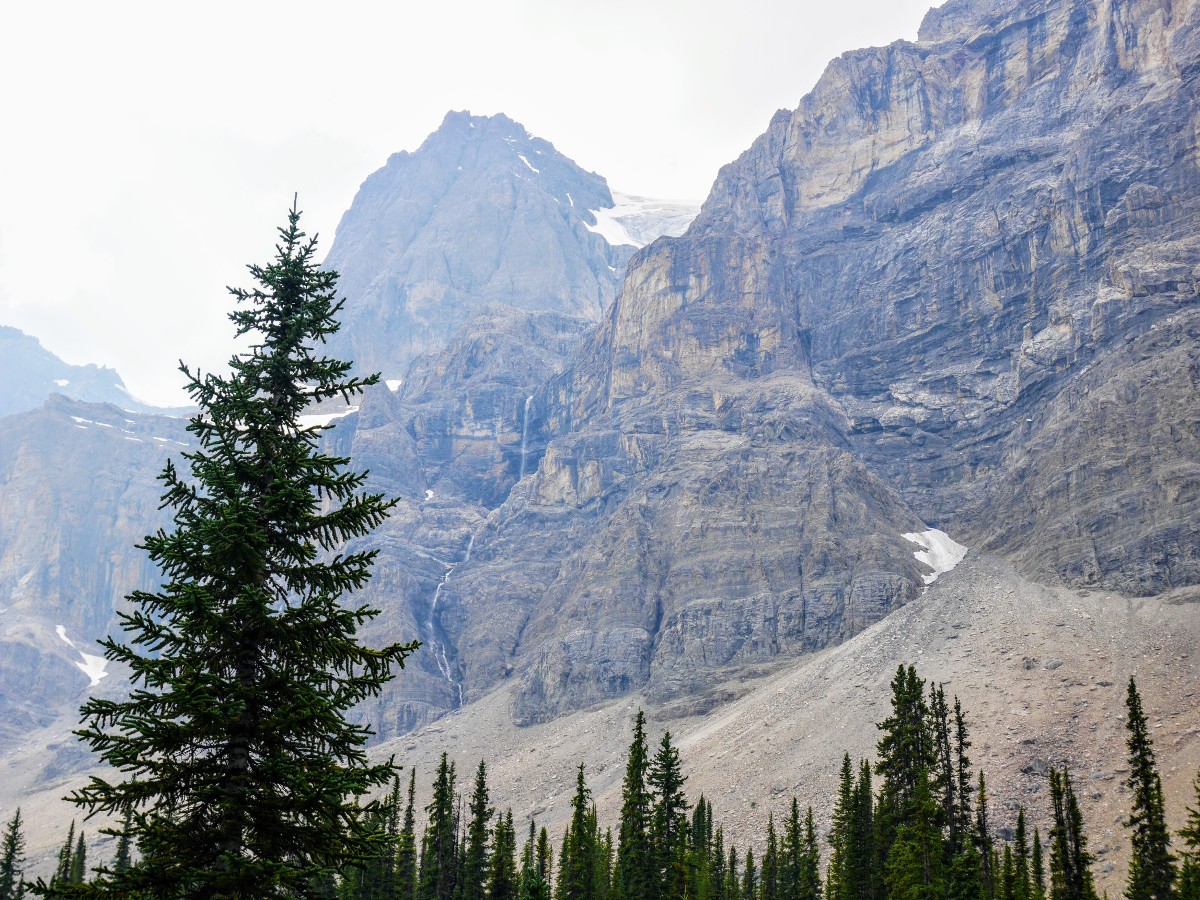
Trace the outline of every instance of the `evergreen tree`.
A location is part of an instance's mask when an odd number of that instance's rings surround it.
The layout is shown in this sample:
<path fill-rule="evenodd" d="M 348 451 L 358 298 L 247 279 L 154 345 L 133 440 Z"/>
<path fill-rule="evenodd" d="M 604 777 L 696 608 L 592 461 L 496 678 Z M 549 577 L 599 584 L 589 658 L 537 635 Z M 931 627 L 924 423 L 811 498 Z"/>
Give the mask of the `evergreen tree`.
<path fill-rule="evenodd" d="M 829 839 L 832 849 L 827 874 L 828 900 L 859 900 L 855 890 L 854 827 L 857 810 L 855 801 L 854 778 L 850 755 L 847 751 L 843 757 L 837 794 L 832 815 L 832 824 Z M 798 846 L 798 818 L 797 814 L 797 842 Z"/>
<path fill-rule="evenodd" d="M 735 845 L 731 845 L 729 849 L 725 875 L 725 887 L 724 892 L 725 900 L 742 900 L 741 884 L 738 872 L 738 852 Z M 746 900 L 753 900 L 752 896 Z"/>
<path fill-rule="evenodd" d="M 452 900 L 455 892 L 458 862 L 457 843 L 457 820 L 455 802 L 455 784 L 456 778 L 454 765 L 443 751 L 435 778 L 431 802 L 426 808 L 428 822 L 422 838 L 418 894 L 419 900 Z"/>
<path fill-rule="evenodd" d="M 121 827 L 117 830 L 117 845 L 112 866 L 113 873 L 119 875 L 129 870 L 132 864 L 132 840 L 131 836 L 132 816 L 131 811 L 127 810 L 124 815 Z"/>
<path fill-rule="evenodd" d="M 803 843 L 800 855 L 800 874 L 796 896 L 800 900 L 822 900 L 823 893 L 819 870 L 820 862 L 819 847 L 813 817 L 812 807 L 808 806 L 806 813 Z M 795 810 L 795 800 L 793 800 L 793 813 Z"/>
<path fill-rule="evenodd" d="M 1088 851 L 1081 813 L 1066 768 L 1061 773 L 1054 769 L 1050 771 L 1049 782 L 1054 825 L 1050 833 L 1050 900 L 1097 900 L 1090 869 L 1093 858 Z"/>
<path fill-rule="evenodd" d="M 614 881 L 616 896 L 622 900 L 651 900 L 658 885 L 651 839 L 653 797 L 648 788 L 649 759 L 645 735 L 645 714 L 639 709 L 635 722 L 632 741 L 629 750 L 622 792 L 621 820 L 619 828 Z"/>
<path fill-rule="evenodd" d="M 52 887 L 58 888 L 61 894 L 63 886 L 72 884 L 73 859 L 76 843 L 75 824 L 74 819 L 70 824 L 66 840 L 60 850 L 54 874 L 50 883 Z M 41 892 L 41 885 L 40 881 L 36 888 Z"/>
<path fill-rule="evenodd" d="M 1018 811 L 1018 815 L 1014 838 L 1013 850 L 1014 866 L 1014 885 L 1013 892 L 1014 900 L 1033 900 L 1033 890 L 1030 866 L 1031 864 L 1025 810 L 1022 806 Z"/>
<path fill-rule="evenodd" d="M 1035 826 L 1031 861 L 1032 877 L 1032 891 L 1031 896 L 1036 900 L 1047 900 L 1047 896 L 1043 848 L 1039 830 Z"/>
<path fill-rule="evenodd" d="M 0 850 L 0 900 L 15 900 L 23 896 L 23 866 L 25 841 L 22 830 L 21 812 L 18 807 L 6 827 Z"/>
<path fill-rule="evenodd" d="M 951 854 L 958 854 L 971 842 L 972 810 L 971 806 L 972 784 L 971 763 L 967 752 L 970 747 L 969 732 L 959 700 L 955 697 L 954 708 L 956 799 L 951 836 Z"/>
<path fill-rule="evenodd" d="M 76 841 L 75 850 L 70 859 L 70 870 L 69 883 L 73 885 L 80 885 L 85 884 L 87 871 L 87 852 L 84 833 L 81 828 Z"/>
<path fill-rule="evenodd" d="M 1011 845 L 1005 843 L 1003 852 L 1001 868 L 999 897 L 1003 900 L 1016 900 L 1017 882 L 1016 869 Z"/>
<path fill-rule="evenodd" d="M 957 780 L 951 733 L 950 712 L 942 685 L 930 685 L 928 706 L 930 729 L 933 745 L 934 764 L 930 772 L 930 788 L 939 807 L 938 823 L 940 827 L 948 829 L 950 849 L 956 847 L 959 839 L 957 828 Z"/>
<path fill-rule="evenodd" d="M 717 827 L 711 845 L 709 859 L 709 880 L 711 887 L 711 900 L 727 900 L 726 887 L 726 860 L 723 828 Z"/>
<path fill-rule="evenodd" d="M 876 773 L 882 776 L 876 824 L 878 853 L 886 861 L 899 829 L 925 815 L 925 811 L 916 809 L 918 784 L 923 780 L 927 783 L 936 763 L 936 754 L 929 724 L 929 711 L 925 701 L 924 684 L 913 667 L 900 666 L 892 682 L 891 715 L 876 726 L 884 733 L 877 745 Z"/>
<path fill-rule="evenodd" d="M 898 829 L 887 860 L 886 877 L 889 899 L 894 900 L 940 900 L 945 894 L 945 877 L 941 833 L 937 823 L 941 810 L 933 795 L 928 778 L 922 769 L 913 796 L 908 804 L 909 812 L 904 822 Z"/>
<path fill-rule="evenodd" d="M 585 783 L 583 763 L 578 766 L 576 790 L 572 803 L 572 819 L 564 836 L 563 847 L 559 864 L 559 889 L 556 893 L 556 900 L 597 900 L 596 874 L 597 837 L 595 818 L 590 803 L 590 792 Z"/>
<path fill-rule="evenodd" d="M 1177 893 L 1180 900 L 1200 900 L 1200 775 L 1198 773 L 1194 785 L 1196 807 L 1187 807 L 1187 821 L 1180 833 L 1180 838 L 1184 848 L 1182 865 L 1180 871 Z"/>
<path fill-rule="evenodd" d="M 980 863 L 980 890 L 985 900 L 993 900 L 996 894 L 995 850 L 990 830 L 988 798 L 984 774 L 981 769 L 978 776 L 978 788 L 976 796 L 974 840 Z"/>
<path fill-rule="evenodd" d="M 522 853 L 522 864 L 518 894 L 519 900 L 550 900 L 551 894 L 549 855 L 549 840 L 544 827 L 538 835 L 535 823 L 531 820 L 527 840 Z"/>
<path fill-rule="evenodd" d="M 494 830 L 487 890 L 487 900 L 517 900 L 519 882 L 515 859 L 516 849 L 516 838 L 511 809 L 508 809 L 504 817 L 498 817 Z M 532 847 L 530 853 L 532 857 Z"/>
<path fill-rule="evenodd" d="M 800 822 L 798 801 L 794 796 L 783 832 L 780 889 L 781 900 L 800 900 L 802 890 L 801 886 L 805 864 L 805 838 Z M 843 760 L 843 776 L 848 775 L 849 757 L 847 753 Z M 830 839 L 836 853 L 837 847 L 831 832 Z M 835 806 L 834 820 L 836 825 L 838 813 Z M 839 803 L 843 795 L 839 788 Z M 849 799 L 849 790 L 845 794 Z"/>
<path fill-rule="evenodd" d="M 740 889 L 740 895 L 743 900 L 757 900 L 759 883 L 755 860 L 752 849 L 748 849 L 745 856 Z"/>
<path fill-rule="evenodd" d="M 470 819 L 467 828 L 461 877 L 458 883 L 456 896 L 461 900 L 483 900 L 486 894 L 489 869 L 488 845 L 494 811 L 489 805 L 489 795 L 486 780 L 486 764 L 481 760 L 478 765 L 474 787 L 469 806 Z"/>
<path fill-rule="evenodd" d="M 319 356 L 319 346 L 337 330 L 336 273 L 319 268 L 315 244 L 299 228 L 300 213 L 293 206 L 271 265 L 249 267 L 256 288 L 230 290 L 240 307 L 230 315 L 238 334 L 259 342 L 231 360 L 232 375 L 201 374 L 181 367 L 200 412 L 188 424 L 198 449 L 186 453 L 190 477 L 167 462 L 163 503 L 174 510 L 174 531 L 150 534 L 143 545 L 168 582 L 156 593 L 134 592 L 135 611 L 120 616 L 129 642 L 103 641 L 107 660 L 129 667 L 135 687 L 127 700 L 92 698 L 83 706 L 81 737 L 128 780 L 112 783 L 97 775 L 69 799 L 92 813 L 132 813 L 132 831 L 141 858 L 122 874 L 106 869 L 92 894 L 223 894 L 261 897 L 305 895 L 313 879 L 377 854 L 382 837 L 370 828 L 361 798 L 392 779 L 392 762 L 369 763 L 364 750 L 370 729 L 349 724 L 344 714 L 380 689 L 416 644 L 372 650 L 357 643 L 356 630 L 377 611 L 341 606 L 340 597 L 367 582 L 374 552 L 338 550 L 384 521 L 391 504 L 378 495 L 360 493 L 365 476 L 343 471 L 348 460 L 319 452 L 321 426 L 305 427 L 299 418 L 314 401 L 357 393 L 377 380 L 349 377 L 350 364 Z"/>
<path fill-rule="evenodd" d="M 657 889 L 653 896 L 662 900 L 673 900 L 684 895 L 686 856 L 687 801 L 683 791 L 684 778 L 678 751 L 671 742 L 671 734 L 666 732 L 650 768 L 648 779 L 654 789 L 655 799 L 653 810 L 652 842 L 657 880 Z"/>
<path fill-rule="evenodd" d="M 1126 892 L 1127 900 L 1169 900 L 1175 875 L 1174 861 L 1169 851 L 1170 833 L 1166 824 L 1162 786 L 1148 725 L 1134 679 L 1130 678 L 1126 698 L 1129 763 L 1130 773 L 1125 783 L 1131 789 L 1132 803 L 1130 815 L 1124 824 L 1132 830 L 1131 840 L 1132 848 Z"/>
<path fill-rule="evenodd" d="M 778 840 L 774 824 L 773 814 L 769 814 L 768 819 L 766 847 L 762 859 L 759 894 L 760 900 L 779 900 L 780 874 Z"/>
<path fill-rule="evenodd" d="M 415 783 L 416 771 L 414 767 L 410 772 L 406 807 L 396 846 L 393 890 L 396 900 L 416 900 L 418 866 L 415 830 Z"/>

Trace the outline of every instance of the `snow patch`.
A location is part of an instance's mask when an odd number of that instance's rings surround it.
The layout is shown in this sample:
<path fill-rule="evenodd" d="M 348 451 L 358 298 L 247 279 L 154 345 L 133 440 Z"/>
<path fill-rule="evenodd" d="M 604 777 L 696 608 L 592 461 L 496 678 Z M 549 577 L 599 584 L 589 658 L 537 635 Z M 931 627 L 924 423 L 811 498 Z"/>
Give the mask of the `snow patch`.
<path fill-rule="evenodd" d="M 78 661 L 74 663 L 89 679 L 89 686 L 93 687 L 99 684 L 102 679 L 107 676 L 106 667 L 108 661 L 104 657 L 86 653 L 78 649 L 75 643 L 68 637 L 64 626 L 58 624 L 55 631 L 61 639 L 78 652 L 82 658 L 82 662 Z"/>
<path fill-rule="evenodd" d="M 431 489 L 427 489 L 425 493 L 425 497 L 426 501 L 431 500 L 434 496 L 434 491 Z"/>
<path fill-rule="evenodd" d="M 518 158 L 533 172 L 536 174 L 540 174 L 540 170 L 532 165 L 526 157 L 526 156 L 522 154 L 518 154 Z"/>
<path fill-rule="evenodd" d="M 359 406 L 351 406 L 343 410 L 335 413 L 303 415 L 297 417 L 298 426 L 304 429 L 329 426 L 335 420 L 347 416 L 358 411 Z"/>
<path fill-rule="evenodd" d="M 906 533 L 902 536 L 910 542 L 918 545 L 924 548 L 914 552 L 915 559 L 933 569 L 932 573 L 922 576 L 925 585 L 931 584 L 941 575 L 954 569 L 965 557 L 969 548 L 956 542 L 943 532 L 937 529 L 931 529 L 918 533 Z"/>
<path fill-rule="evenodd" d="M 403 383 L 403 379 L 389 379 L 385 381 L 385 383 L 389 390 L 394 393 L 398 390 Z"/>
<path fill-rule="evenodd" d="M 677 236 L 684 233 L 698 213 L 700 206 L 681 201 L 659 200 L 613 192 L 614 207 L 589 210 L 596 219 L 596 225 L 585 225 L 589 230 L 602 236 L 611 246 L 628 245 L 641 248 L 661 236 Z"/>
<path fill-rule="evenodd" d="M 66 379 L 55 379 L 53 383 L 59 387 L 65 387 L 69 385 L 70 381 Z"/>

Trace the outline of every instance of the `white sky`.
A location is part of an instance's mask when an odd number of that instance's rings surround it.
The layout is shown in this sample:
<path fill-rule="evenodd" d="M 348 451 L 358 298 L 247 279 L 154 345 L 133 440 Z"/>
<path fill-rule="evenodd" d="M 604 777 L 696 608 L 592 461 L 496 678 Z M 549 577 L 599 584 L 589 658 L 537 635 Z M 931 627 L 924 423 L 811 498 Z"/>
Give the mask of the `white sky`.
<path fill-rule="evenodd" d="M 584 4 L 565 0 L 472 0 L 438 3 L 199 2 L 13 2 L 5 5 L 0 55 L 0 321 L 22 329 L 69 362 L 113 365 L 136 396 L 157 403 L 185 403 L 177 359 L 206 368 L 219 367 L 232 350 L 225 284 L 246 284 L 244 264 L 269 259 L 276 227 L 298 190 L 308 231 L 319 231 L 325 251 L 359 184 L 395 150 L 415 149 L 449 109 L 508 114 L 621 191 L 662 198 L 703 200 L 718 168 L 749 146 L 779 107 L 794 108 L 830 59 L 848 49 L 914 38 L 922 15 L 934 0 L 609 0 Z"/>

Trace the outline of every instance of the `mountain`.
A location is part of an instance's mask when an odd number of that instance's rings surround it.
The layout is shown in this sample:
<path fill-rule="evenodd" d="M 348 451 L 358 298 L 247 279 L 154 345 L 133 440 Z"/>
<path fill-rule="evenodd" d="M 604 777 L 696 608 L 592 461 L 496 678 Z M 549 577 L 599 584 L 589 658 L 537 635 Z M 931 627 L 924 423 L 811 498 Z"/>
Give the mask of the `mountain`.
<path fill-rule="evenodd" d="M 419 728 L 468 743 L 491 733 L 493 749 L 648 704 L 653 715 L 691 721 L 706 753 L 741 754 L 738 699 L 771 683 L 814 707 L 778 738 L 802 748 L 843 709 L 853 709 L 855 748 L 877 716 L 863 691 L 899 660 L 970 680 L 990 738 L 975 745 L 988 764 L 1015 765 L 1023 717 L 988 694 L 1027 678 L 1030 719 L 1055 742 L 1040 762 L 1064 760 L 1073 722 L 1111 738 L 1110 705 L 1080 706 L 1133 673 L 1175 679 L 1195 625 L 1200 509 L 1200 306 L 1200 167 L 1195 120 L 1200 52 L 1200 1 L 1186 0 L 954 0 L 927 15 L 918 40 L 843 54 L 794 110 L 778 112 L 750 148 L 721 171 L 698 217 L 681 233 L 645 243 L 644 224 L 680 231 L 666 211 L 617 195 L 507 119 L 453 113 L 416 153 L 398 155 L 364 184 L 329 254 L 347 297 L 342 352 L 390 377 L 351 409 L 333 410 L 326 441 L 400 504 L 365 546 L 380 548 L 375 577 L 361 597 L 382 610 L 367 639 L 421 638 L 426 647 L 363 715 L 387 741 Z M 155 520 L 152 479 L 171 445 L 140 446 L 126 437 L 172 438 L 167 422 L 61 400 L 5 420 L 0 467 L 0 506 L 11 525 L 0 545 L 0 596 L 20 596 L 26 629 L 13 645 L 52 649 L 71 678 L 27 695 L 20 665 L 0 675 L 3 701 L 40 723 L 71 706 L 61 691 L 89 689 L 58 624 L 77 642 L 109 627 L 114 603 L 149 574 L 129 547 Z M 1195 726 L 1180 711 L 1163 713 L 1176 784 L 1196 770 Z M 946 630 L 968 612 L 982 624 L 966 657 Z M 60 746 L 36 790 L 84 765 Z M 81 574 L 29 576 L 42 560 L 70 557 Z M 764 803 L 776 785 L 756 779 L 738 797 Z M 66 533 L 54 523 L 59 507 L 79 520 Z M 1095 791 L 1112 803 L 1106 774 L 1097 769 Z"/>
<path fill-rule="evenodd" d="M 400 379 L 415 356 L 440 350 L 475 309 L 502 303 L 528 311 L 558 313 L 595 321 L 612 300 L 631 251 L 661 234 L 681 231 L 696 213 L 695 207 L 628 197 L 618 208 L 603 177 L 583 170 L 545 141 L 504 115 L 480 116 L 453 111 L 415 152 L 398 152 L 364 182 L 340 224 L 325 263 L 341 273 L 340 290 L 346 298 L 342 332 L 333 343 L 334 350 L 366 371 L 381 371 L 387 379 Z"/>
<path fill-rule="evenodd" d="M 439 613 L 467 699 L 514 679 L 516 720 L 531 723 L 640 689 L 661 700 L 703 690 L 725 666 L 756 666 L 843 640 L 915 597 L 928 574 L 907 536 L 938 528 L 960 543 L 999 552 L 1030 577 L 1145 596 L 1196 583 L 1200 492 L 1197 317 L 1197 153 L 1193 117 L 1198 39 L 1196 6 L 1145 1 L 1109 5 L 1047 0 L 1036 3 L 953 3 L 929 15 L 918 42 L 848 53 L 832 62 L 815 89 L 720 174 L 700 215 L 683 237 L 658 241 L 633 256 L 619 298 L 561 375 L 536 394 L 529 407 L 539 466 L 474 535 L 473 554 L 441 589 Z"/>
<path fill-rule="evenodd" d="M 38 407 L 53 393 L 91 402 L 112 403 L 128 408 L 143 409 L 128 393 L 118 373 L 114 370 L 93 365 L 79 366 L 67 364 L 43 347 L 37 339 L 9 326 L 0 325 L 0 378 L 5 388 L 0 400 L 0 417 Z"/>

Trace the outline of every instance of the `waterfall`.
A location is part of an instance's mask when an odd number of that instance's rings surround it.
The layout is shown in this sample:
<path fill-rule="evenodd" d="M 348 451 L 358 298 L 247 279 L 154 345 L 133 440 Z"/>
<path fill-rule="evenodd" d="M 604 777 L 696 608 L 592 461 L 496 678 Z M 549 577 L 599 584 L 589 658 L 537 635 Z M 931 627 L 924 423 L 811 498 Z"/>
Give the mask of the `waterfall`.
<path fill-rule="evenodd" d="M 460 561 L 448 565 L 446 571 L 437 586 L 432 600 L 429 617 L 426 626 L 433 654 L 439 670 L 447 682 L 457 694 L 457 702 L 456 709 L 462 707 L 464 700 L 464 694 L 461 683 L 456 680 L 448 662 L 445 642 L 438 640 L 438 629 L 436 620 L 438 604 L 442 590 L 458 566 L 469 562 L 474 542 L 474 533 L 470 538 L 463 557 Z"/>
<path fill-rule="evenodd" d="M 525 399 L 524 405 L 521 444 L 520 472 L 518 481 L 524 477 L 526 470 L 528 427 L 530 408 L 533 398 L 533 394 Z"/>

